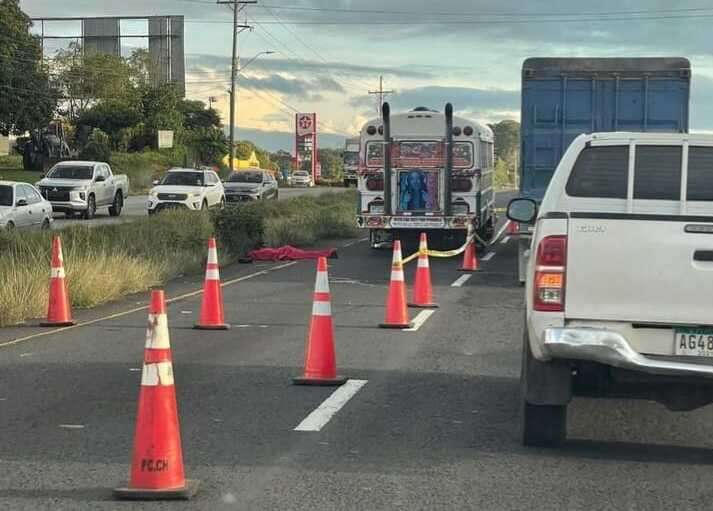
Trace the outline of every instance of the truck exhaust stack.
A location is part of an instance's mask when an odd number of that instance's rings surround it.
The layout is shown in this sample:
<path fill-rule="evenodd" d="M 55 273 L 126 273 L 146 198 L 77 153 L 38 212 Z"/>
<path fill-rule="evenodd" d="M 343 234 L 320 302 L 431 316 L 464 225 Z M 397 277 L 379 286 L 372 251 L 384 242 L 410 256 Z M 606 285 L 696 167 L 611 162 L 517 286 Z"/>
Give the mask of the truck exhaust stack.
<path fill-rule="evenodd" d="M 451 103 L 447 103 L 445 107 L 446 134 L 445 141 L 445 155 L 444 178 L 444 212 L 446 216 L 450 216 L 452 213 L 452 193 L 451 180 L 453 164 L 453 107 Z"/>
<path fill-rule="evenodd" d="M 391 184 L 392 168 L 392 144 L 390 118 L 390 107 L 387 101 L 382 106 L 383 129 L 384 143 L 384 215 L 392 215 L 392 188 Z"/>

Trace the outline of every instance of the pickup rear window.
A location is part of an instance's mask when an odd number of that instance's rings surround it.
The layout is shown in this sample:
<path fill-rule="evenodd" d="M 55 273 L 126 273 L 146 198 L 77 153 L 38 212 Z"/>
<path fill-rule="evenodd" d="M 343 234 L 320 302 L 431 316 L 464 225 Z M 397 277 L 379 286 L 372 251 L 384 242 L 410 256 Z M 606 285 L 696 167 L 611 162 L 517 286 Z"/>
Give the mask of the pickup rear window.
<path fill-rule="evenodd" d="M 665 200 L 671 200 L 676 201 L 680 199 L 681 179 L 682 146 L 650 146 L 640 145 L 636 147 L 634 174 L 634 199 Z"/>
<path fill-rule="evenodd" d="M 692 201 L 713 201 L 713 147 L 689 147 L 689 153 L 687 191 L 687 200 Z"/>
<path fill-rule="evenodd" d="M 629 146 L 600 146 L 598 147 L 587 147 L 580 154 L 572 171 L 566 187 L 567 194 L 574 197 L 611 198 L 620 199 L 626 199 L 627 193 Z"/>
<path fill-rule="evenodd" d="M 4 185 L 0 187 L 0 206 L 13 206 L 13 187 Z"/>

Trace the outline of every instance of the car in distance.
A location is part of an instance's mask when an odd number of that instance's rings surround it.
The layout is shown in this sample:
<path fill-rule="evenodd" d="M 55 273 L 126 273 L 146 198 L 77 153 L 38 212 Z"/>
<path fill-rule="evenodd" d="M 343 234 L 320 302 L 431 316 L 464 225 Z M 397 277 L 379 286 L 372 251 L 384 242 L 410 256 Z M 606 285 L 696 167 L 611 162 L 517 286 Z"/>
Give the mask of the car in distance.
<path fill-rule="evenodd" d="M 94 217 L 98 208 L 107 206 L 110 215 L 115 217 L 120 215 L 126 198 L 129 192 L 129 181 L 127 175 L 114 175 L 109 165 L 103 162 L 89 161 L 65 161 L 57 164 L 51 168 L 43 179 L 36 184 L 44 198 L 51 202 L 55 212 L 62 212 L 70 218 L 75 213 L 80 213 L 86 220 Z"/>
<path fill-rule="evenodd" d="M 49 229 L 52 223 L 52 204 L 44 199 L 36 188 L 30 184 L 7 181 L 0 181 L 0 230 L 10 231 L 25 228 L 30 229 L 34 228 Z"/>
<path fill-rule="evenodd" d="M 271 173 L 260 169 L 252 169 L 233 172 L 223 183 L 227 204 L 249 201 L 272 199 L 278 199 L 279 194 L 277 181 Z"/>
<path fill-rule="evenodd" d="M 534 227 L 526 277 L 526 308 L 521 379 L 523 441 L 526 445 L 553 446 L 566 439 L 567 406 L 573 396 L 633 398 L 657 401 L 674 411 L 689 411 L 713 402 L 713 324 L 709 287 L 713 270 L 713 137 L 703 135 L 611 132 L 581 135 L 572 142 L 556 168 L 540 207 L 533 199 L 515 198 L 508 206 L 508 218 Z"/>
<path fill-rule="evenodd" d="M 214 171 L 205 169 L 195 169 L 175 168 L 169 170 L 160 181 L 155 181 L 154 185 L 149 194 L 147 206 L 149 215 L 168 209 L 203 210 L 216 207 L 223 208 L 225 204 L 225 194 L 222 182 Z"/>
<path fill-rule="evenodd" d="M 300 187 L 314 187 L 314 182 L 310 173 L 306 171 L 294 171 L 290 177 L 289 181 L 291 186 Z"/>

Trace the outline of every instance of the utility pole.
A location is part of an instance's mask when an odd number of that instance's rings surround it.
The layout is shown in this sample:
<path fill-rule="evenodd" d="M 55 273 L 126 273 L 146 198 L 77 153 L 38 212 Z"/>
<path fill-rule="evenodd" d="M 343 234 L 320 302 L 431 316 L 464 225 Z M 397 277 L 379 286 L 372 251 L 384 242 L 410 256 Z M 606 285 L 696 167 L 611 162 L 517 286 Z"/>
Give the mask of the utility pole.
<path fill-rule="evenodd" d="M 394 94 L 394 90 L 384 90 L 383 85 L 383 76 L 380 76 L 379 81 L 379 89 L 375 91 L 369 91 L 369 94 L 374 94 L 378 95 L 378 106 L 379 118 L 382 119 L 382 107 L 384 102 L 384 98 L 389 95 Z"/>
<path fill-rule="evenodd" d="M 230 151 L 229 164 L 231 172 L 234 166 L 235 152 L 235 108 L 237 96 L 236 85 L 239 64 L 238 47 L 238 35 L 244 30 L 252 29 L 252 26 L 245 24 L 239 24 L 238 20 L 238 16 L 244 5 L 252 4 L 256 4 L 258 0 L 218 0 L 217 4 L 227 4 L 232 5 L 233 13 L 233 32 L 232 55 L 231 80 L 230 97 Z"/>

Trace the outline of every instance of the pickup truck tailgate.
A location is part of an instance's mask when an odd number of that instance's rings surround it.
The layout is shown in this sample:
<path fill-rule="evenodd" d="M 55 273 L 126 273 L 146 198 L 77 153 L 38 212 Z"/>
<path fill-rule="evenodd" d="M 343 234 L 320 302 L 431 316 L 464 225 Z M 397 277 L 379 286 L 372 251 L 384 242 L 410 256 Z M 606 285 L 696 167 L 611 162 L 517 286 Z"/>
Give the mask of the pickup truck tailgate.
<path fill-rule="evenodd" d="M 699 219 L 626 215 L 591 215 L 574 213 L 569 220 L 565 307 L 565 316 L 570 319 L 604 320 L 672 324 L 713 325 L 713 234 L 700 233 L 703 226 L 713 229 L 713 218 L 708 222 Z"/>

